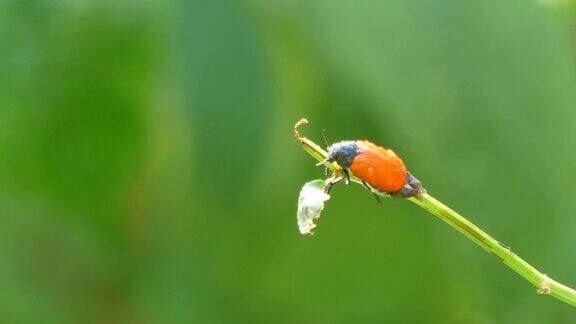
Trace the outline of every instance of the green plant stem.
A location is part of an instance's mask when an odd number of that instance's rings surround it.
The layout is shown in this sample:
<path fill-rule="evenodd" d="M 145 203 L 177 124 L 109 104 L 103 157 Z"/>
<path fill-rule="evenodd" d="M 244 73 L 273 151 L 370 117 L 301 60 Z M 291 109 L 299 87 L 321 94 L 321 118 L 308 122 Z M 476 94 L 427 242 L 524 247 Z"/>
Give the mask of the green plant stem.
<path fill-rule="evenodd" d="M 538 288 L 537 292 L 543 294 L 548 294 L 569 304 L 576 306 L 576 291 L 569 287 L 555 281 L 539 271 L 527 262 L 510 250 L 510 248 L 502 244 L 462 216 L 433 197 L 427 194 L 422 194 L 408 199 L 423 208 L 450 225 L 490 253 Z"/>
<path fill-rule="evenodd" d="M 538 270 L 518 256 L 508 247 L 502 244 L 461 215 L 433 197 L 426 193 L 423 193 L 408 199 L 450 225 L 490 253 L 538 288 L 537 293 L 550 295 L 566 303 L 576 306 L 576 291 L 552 279 Z M 317 160 L 322 162 L 326 158 L 327 152 L 310 140 L 300 135 L 297 128 L 308 121 L 304 119 L 295 124 L 295 134 L 296 138 L 307 152 Z M 330 170 L 336 174 L 341 174 L 341 169 L 335 163 L 325 164 Z M 360 179 L 350 177 L 353 182 L 361 183 Z M 384 192 L 382 196 L 387 196 Z"/>

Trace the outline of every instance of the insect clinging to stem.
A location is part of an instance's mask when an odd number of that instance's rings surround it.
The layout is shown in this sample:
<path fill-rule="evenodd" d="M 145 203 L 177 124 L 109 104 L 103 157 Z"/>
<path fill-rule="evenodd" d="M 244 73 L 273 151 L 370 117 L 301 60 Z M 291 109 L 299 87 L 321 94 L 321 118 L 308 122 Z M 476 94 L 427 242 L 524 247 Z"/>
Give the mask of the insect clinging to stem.
<path fill-rule="evenodd" d="M 411 197 L 423 192 L 422 184 L 408 171 L 402 159 L 395 154 L 392 150 L 384 148 L 366 140 L 348 140 L 335 143 L 328 147 L 328 157 L 317 165 L 322 165 L 326 163 L 336 162 L 342 170 L 343 176 L 339 177 L 335 177 L 331 184 L 343 181 L 347 186 L 350 182 L 350 173 L 362 181 L 365 187 L 379 200 L 376 193 L 380 192 L 384 192 L 394 197 L 402 197 L 406 198 Z"/>
<path fill-rule="evenodd" d="M 301 119 L 296 124 L 294 128 L 295 137 L 307 151 L 321 160 L 316 166 L 323 165 L 334 171 L 325 188 L 325 192 L 329 192 L 334 184 L 342 181 L 348 186 L 351 174 L 361 182 L 376 198 L 380 202 L 379 195 L 384 193 L 392 197 L 407 198 L 426 193 L 420 181 L 409 172 L 402 159 L 391 150 L 377 145 L 367 140 L 351 140 L 341 141 L 328 146 L 324 129 L 323 136 L 327 146 L 327 152 L 316 144 L 300 134 L 298 130 L 299 126 L 308 122 L 306 119 Z M 338 166 L 337 170 L 329 165 L 335 162 Z"/>

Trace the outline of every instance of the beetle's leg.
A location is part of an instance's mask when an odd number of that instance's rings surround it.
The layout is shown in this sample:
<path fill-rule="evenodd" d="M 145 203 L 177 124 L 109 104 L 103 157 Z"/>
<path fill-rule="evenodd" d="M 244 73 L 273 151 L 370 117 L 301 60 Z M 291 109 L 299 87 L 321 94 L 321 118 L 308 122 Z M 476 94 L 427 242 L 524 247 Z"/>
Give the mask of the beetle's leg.
<path fill-rule="evenodd" d="M 383 205 L 381 200 L 376 191 L 364 181 L 362 181 L 362 182 L 364 186 L 376 199 L 378 203 L 381 207 Z"/>
<path fill-rule="evenodd" d="M 334 185 L 335 184 L 341 181 L 346 178 L 342 175 L 338 175 L 337 177 L 334 173 L 329 179 L 329 181 L 327 185 L 325 186 L 324 191 L 328 194 Z"/>
<path fill-rule="evenodd" d="M 344 175 L 344 183 L 347 185 L 351 184 L 350 183 L 350 177 L 349 170 L 345 168 L 342 168 L 342 171 Z"/>
<path fill-rule="evenodd" d="M 330 191 L 333 185 L 343 180 L 346 185 L 350 185 L 350 177 L 349 170 L 344 168 L 341 169 L 341 174 L 337 174 L 339 175 L 334 174 L 329 178 L 330 180 L 328 184 L 326 186 L 324 190 L 327 194 Z"/>
<path fill-rule="evenodd" d="M 324 191 L 327 194 L 329 194 L 332 188 L 335 183 L 335 182 L 332 181 L 330 182 L 325 186 Z"/>

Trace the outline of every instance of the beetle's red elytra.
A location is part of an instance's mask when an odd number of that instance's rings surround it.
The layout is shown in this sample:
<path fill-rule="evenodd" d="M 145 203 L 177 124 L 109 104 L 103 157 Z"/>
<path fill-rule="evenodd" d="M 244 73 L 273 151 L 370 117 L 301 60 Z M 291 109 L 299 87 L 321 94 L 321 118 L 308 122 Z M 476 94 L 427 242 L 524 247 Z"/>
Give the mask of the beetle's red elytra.
<path fill-rule="evenodd" d="M 350 167 L 352 174 L 370 184 L 373 188 L 387 192 L 395 192 L 400 190 L 406 184 L 406 167 L 402 159 L 397 156 L 393 151 L 376 145 L 368 141 L 355 141 L 358 148 L 358 153 L 354 158 Z"/>
<path fill-rule="evenodd" d="M 348 182 L 349 172 L 363 181 L 365 185 L 369 185 L 369 189 L 385 192 L 394 195 L 404 197 L 410 197 L 415 195 L 423 190 L 420 182 L 409 173 L 402 159 L 395 154 L 392 150 L 381 147 L 366 140 L 357 140 L 355 141 L 344 141 L 333 144 L 328 147 L 328 153 L 327 162 L 336 162 L 342 169 L 344 173 L 346 182 Z"/>

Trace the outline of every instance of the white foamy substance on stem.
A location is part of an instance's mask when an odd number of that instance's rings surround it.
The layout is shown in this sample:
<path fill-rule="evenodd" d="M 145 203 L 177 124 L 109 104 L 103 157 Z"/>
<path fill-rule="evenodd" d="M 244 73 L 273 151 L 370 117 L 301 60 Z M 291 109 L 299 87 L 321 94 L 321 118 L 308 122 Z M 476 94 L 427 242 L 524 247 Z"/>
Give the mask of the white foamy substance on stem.
<path fill-rule="evenodd" d="M 331 198 L 325 191 L 324 193 L 324 188 L 325 184 L 323 180 L 315 180 L 305 184 L 300 192 L 298 203 L 298 211 L 297 216 L 298 226 L 301 234 L 313 234 L 313 229 L 317 226 L 313 223 L 315 219 L 319 218 L 324 206 L 324 202 Z"/>

